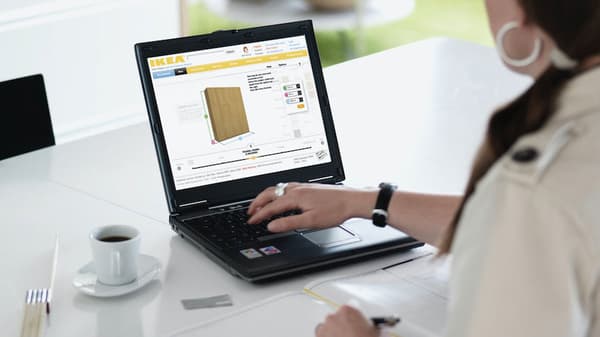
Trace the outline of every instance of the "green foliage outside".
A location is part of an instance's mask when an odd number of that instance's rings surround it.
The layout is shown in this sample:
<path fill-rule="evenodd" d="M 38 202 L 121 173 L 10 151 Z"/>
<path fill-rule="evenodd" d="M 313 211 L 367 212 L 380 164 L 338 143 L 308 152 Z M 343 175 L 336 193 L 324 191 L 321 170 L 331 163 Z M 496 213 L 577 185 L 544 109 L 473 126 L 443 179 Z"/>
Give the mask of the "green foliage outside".
<path fill-rule="evenodd" d="M 379 26 L 366 28 L 364 54 L 369 54 L 419 40 L 437 36 L 444 36 L 457 38 L 492 46 L 492 38 L 489 32 L 483 0 L 416 0 L 415 11 L 409 16 L 400 20 Z M 189 18 L 191 34 L 201 34 L 220 29 L 242 28 L 248 25 L 242 22 L 233 22 L 209 12 L 200 2 L 189 6 Z M 318 31 L 317 38 L 322 61 L 325 66 L 334 64 L 344 61 L 348 58 L 348 53 L 345 47 L 341 32 L 325 31 Z M 355 36 L 354 32 L 350 31 L 344 33 L 352 41 Z"/>

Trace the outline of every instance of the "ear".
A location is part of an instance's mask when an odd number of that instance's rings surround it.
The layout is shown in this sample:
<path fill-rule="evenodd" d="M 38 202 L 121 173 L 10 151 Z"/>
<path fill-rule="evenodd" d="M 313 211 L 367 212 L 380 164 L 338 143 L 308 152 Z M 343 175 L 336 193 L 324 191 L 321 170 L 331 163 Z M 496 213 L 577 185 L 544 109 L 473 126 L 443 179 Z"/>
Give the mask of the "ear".
<path fill-rule="evenodd" d="M 515 21 L 524 26 L 526 19 L 525 14 L 518 2 L 518 0 L 486 0 L 486 8 L 492 35 L 495 37 L 499 29 L 508 22 Z"/>

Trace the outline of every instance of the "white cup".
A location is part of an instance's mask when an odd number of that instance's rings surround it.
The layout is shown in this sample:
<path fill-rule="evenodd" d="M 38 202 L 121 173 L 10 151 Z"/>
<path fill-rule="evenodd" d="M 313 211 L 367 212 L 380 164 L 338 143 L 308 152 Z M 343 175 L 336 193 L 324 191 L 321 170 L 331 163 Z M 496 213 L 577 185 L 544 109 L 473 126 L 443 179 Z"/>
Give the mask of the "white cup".
<path fill-rule="evenodd" d="M 133 281 L 137 278 L 138 268 L 138 262 L 141 237 L 140 233 L 136 228 L 125 225 L 108 225 L 93 229 L 89 236 L 96 273 L 99 282 L 108 285 L 120 285 L 129 283 Z"/>

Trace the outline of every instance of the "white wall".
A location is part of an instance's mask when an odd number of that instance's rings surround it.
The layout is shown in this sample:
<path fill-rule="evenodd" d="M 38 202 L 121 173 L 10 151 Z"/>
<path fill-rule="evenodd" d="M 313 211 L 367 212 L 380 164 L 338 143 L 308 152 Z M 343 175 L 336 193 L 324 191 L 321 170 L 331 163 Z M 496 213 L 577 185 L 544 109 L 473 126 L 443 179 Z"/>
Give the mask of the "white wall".
<path fill-rule="evenodd" d="M 179 9 L 177 0 L 63 0 L 59 1 L 39 0 L 4 0 L 0 6 L 0 81 L 38 73 L 44 75 L 54 129 L 58 144 L 67 141 L 123 125 L 141 121 L 147 117 L 134 54 L 133 45 L 137 42 L 175 37 L 179 34 Z"/>

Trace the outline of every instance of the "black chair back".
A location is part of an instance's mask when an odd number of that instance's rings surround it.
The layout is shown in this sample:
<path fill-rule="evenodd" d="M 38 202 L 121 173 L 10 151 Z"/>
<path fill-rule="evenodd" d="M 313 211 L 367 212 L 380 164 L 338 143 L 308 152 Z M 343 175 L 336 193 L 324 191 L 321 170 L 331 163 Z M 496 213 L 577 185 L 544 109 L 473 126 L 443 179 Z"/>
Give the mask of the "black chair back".
<path fill-rule="evenodd" d="M 50 146 L 55 145 L 55 141 L 43 78 L 41 74 L 0 82 L 0 160 L 39 149 Z"/>

